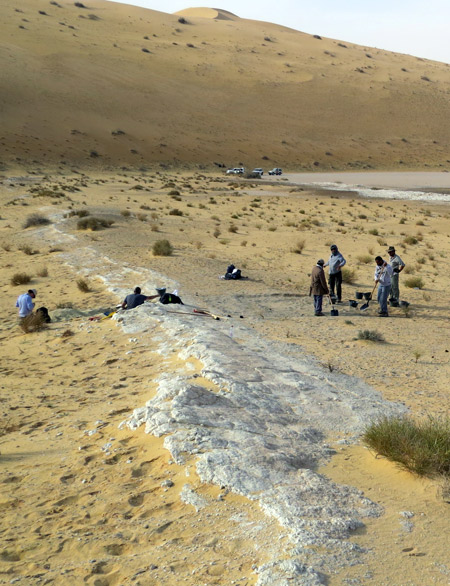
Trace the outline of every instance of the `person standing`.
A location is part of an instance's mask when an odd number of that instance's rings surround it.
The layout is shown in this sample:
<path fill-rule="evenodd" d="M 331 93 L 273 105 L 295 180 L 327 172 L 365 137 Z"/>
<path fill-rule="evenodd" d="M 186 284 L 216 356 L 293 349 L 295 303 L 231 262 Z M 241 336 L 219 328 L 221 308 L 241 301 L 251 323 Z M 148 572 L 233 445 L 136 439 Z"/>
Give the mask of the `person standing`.
<path fill-rule="evenodd" d="M 390 257 L 389 259 L 389 263 L 393 270 L 393 274 L 391 280 L 391 287 L 389 295 L 389 300 L 392 302 L 397 302 L 400 300 L 399 287 L 399 273 L 404 269 L 405 265 L 400 256 L 396 254 L 394 246 L 390 246 L 387 251 Z"/>
<path fill-rule="evenodd" d="M 314 306 L 315 316 L 323 316 L 322 308 L 322 304 L 323 296 L 329 294 L 329 290 L 327 284 L 323 267 L 324 267 L 324 259 L 319 259 L 316 264 L 313 268 L 311 274 L 311 278 L 310 295 L 313 295 L 314 299 Z"/>
<path fill-rule="evenodd" d="M 18 297 L 16 303 L 16 307 L 19 308 L 19 318 L 23 319 L 32 313 L 35 306 L 33 299 L 36 297 L 37 293 L 36 289 L 31 289 L 27 291 L 29 292 L 23 294 Z"/>
<path fill-rule="evenodd" d="M 374 275 L 375 283 L 378 284 L 378 291 L 377 298 L 380 308 L 378 313 L 380 317 L 388 317 L 388 309 L 387 302 L 388 296 L 391 286 L 391 280 L 393 272 L 392 266 L 385 261 L 381 256 L 377 256 L 375 259 L 376 266 Z"/>
<path fill-rule="evenodd" d="M 323 265 L 329 267 L 329 285 L 331 293 L 334 295 L 336 286 L 337 302 L 342 303 L 342 274 L 341 269 L 346 263 L 346 261 L 342 254 L 339 251 L 337 245 L 333 244 L 330 248 L 331 254 L 330 259 Z"/>

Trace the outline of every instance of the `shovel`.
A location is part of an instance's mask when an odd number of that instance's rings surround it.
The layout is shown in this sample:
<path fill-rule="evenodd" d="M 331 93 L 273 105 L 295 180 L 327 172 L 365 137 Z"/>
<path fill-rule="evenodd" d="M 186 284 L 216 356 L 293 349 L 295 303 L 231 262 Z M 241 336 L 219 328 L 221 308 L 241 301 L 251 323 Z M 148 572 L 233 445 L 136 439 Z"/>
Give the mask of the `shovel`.
<path fill-rule="evenodd" d="M 361 311 L 366 311 L 369 307 L 370 300 L 372 299 L 374 293 L 380 279 L 383 274 L 385 269 L 383 269 L 383 270 L 378 277 L 378 280 L 376 281 L 372 291 L 370 295 L 370 297 L 365 304 L 361 305 L 360 310 Z"/>

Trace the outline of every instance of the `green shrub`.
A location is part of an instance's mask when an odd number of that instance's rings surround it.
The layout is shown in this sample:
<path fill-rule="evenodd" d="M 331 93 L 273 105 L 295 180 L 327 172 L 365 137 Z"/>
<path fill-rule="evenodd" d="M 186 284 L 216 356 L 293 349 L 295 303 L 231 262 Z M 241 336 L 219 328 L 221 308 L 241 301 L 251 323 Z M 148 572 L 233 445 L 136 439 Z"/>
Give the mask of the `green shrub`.
<path fill-rule="evenodd" d="M 421 289 L 424 287 L 424 283 L 422 278 L 419 276 L 415 276 L 417 277 L 410 277 L 404 280 L 404 285 L 409 288 L 417 288 Z"/>
<path fill-rule="evenodd" d="M 385 341 L 383 335 L 378 332 L 374 330 L 360 330 L 358 333 L 357 338 L 361 340 L 364 340 L 376 342 L 383 342 Z"/>
<path fill-rule="evenodd" d="M 121 210 L 120 213 L 123 217 L 129 217 L 131 216 L 131 212 L 128 210 Z"/>
<path fill-rule="evenodd" d="M 35 226 L 41 226 L 50 224 L 52 222 L 47 218 L 39 214 L 35 213 L 28 216 L 23 225 L 24 229 Z"/>
<path fill-rule="evenodd" d="M 19 285 L 28 284 L 32 280 L 31 276 L 25 273 L 17 273 L 12 276 L 11 281 L 11 285 L 15 286 Z"/>
<path fill-rule="evenodd" d="M 154 243 L 152 247 L 152 249 L 153 255 L 158 256 L 171 256 L 173 253 L 173 248 L 170 242 L 166 239 L 162 240 L 159 240 Z"/>
<path fill-rule="evenodd" d="M 448 416 L 440 419 L 431 417 L 419 422 L 413 420 L 407 416 L 391 417 L 384 417 L 370 425 L 366 430 L 363 436 L 363 442 L 378 453 L 399 464 L 403 467 L 421 476 L 434 476 L 441 475 L 449 477 L 450 473 L 450 420 Z"/>
<path fill-rule="evenodd" d="M 183 216 L 183 212 L 180 210 L 176 208 L 169 211 L 169 215 L 176 216 Z"/>
<path fill-rule="evenodd" d="M 47 267 L 43 267 L 37 271 L 37 276 L 42 277 L 48 277 L 49 274 L 48 269 Z"/>
<path fill-rule="evenodd" d="M 70 217 L 77 216 L 80 218 L 81 218 L 85 217 L 89 215 L 89 212 L 86 210 L 73 210 L 69 212 L 68 216 Z"/>
<path fill-rule="evenodd" d="M 368 264 L 372 262 L 373 260 L 373 256 L 368 254 L 364 254 L 366 255 L 361 255 L 357 256 L 358 263 L 359 262 L 363 264 Z"/>
<path fill-rule="evenodd" d="M 414 245 L 418 243 L 418 239 L 416 237 L 409 235 L 411 236 L 406 236 L 403 241 L 406 244 L 410 245 Z"/>

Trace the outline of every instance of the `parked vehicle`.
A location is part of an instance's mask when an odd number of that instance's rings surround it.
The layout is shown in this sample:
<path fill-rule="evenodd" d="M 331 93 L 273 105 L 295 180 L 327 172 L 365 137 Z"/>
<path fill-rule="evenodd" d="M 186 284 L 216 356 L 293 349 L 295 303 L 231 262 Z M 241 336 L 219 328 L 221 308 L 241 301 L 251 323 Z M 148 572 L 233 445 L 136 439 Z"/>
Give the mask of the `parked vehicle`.
<path fill-rule="evenodd" d="M 243 175 L 245 172 L 245 168 L 241 167 L 237 168 L 228 169 L 225 174 L 232 174 Z"/>
<path fill-rule="evenodd" d="M 255 168 L 254 170 L 253 168 L 252 174 L 259 174 L 261 177 L 263 174 L 264 173 L 262 168 Z"/>
<path fill-rule="evenodd" d="M 282 173 L 282 169 L 280 168 L 274 168 L 267 173 L 270 175 L 281 175 Z"/>

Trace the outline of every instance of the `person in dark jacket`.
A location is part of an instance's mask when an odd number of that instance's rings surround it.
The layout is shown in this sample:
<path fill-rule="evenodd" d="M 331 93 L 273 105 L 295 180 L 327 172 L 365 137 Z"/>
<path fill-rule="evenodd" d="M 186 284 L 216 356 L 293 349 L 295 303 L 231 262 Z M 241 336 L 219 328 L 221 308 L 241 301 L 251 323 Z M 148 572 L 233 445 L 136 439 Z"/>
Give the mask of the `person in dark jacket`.
<path fill-rule="evenodd" d="M 324 270 L 324 259 L 319 259 L 316 264 L 313 268 L 311 274 L 311 278 L 310 295 L 313 295 L 314 299 L 314 306 L 315 316 L 323 316 L 322 309 L 322 305 L 323 295 L 328 295 L 329 291 L 326 280 Z"/>

